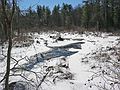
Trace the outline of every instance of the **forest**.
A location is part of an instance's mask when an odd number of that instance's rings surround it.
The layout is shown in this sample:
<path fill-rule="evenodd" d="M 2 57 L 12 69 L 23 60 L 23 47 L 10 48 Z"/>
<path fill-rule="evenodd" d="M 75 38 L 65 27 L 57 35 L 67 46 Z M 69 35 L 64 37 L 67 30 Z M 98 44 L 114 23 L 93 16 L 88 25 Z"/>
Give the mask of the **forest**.
<path fill-rule="evenodd" d="M 19 30 L 25 30 L 34 29 L 32 28 L 38 29 L 42 27 L 54 28 L 56 27 L 71 28 L 80 27 L 88 30 L 89 28 L 100 31 L 108 31 L 106 32 L 113 31 L 119 31 L 120 27 L 120 0 L 86 0 L 88 1 L 83 1 L 83 4 L 81 5 L 79 4 L 78 6 L 74 7 L 72 5 L 63 3 L 63 4 L 61 7 L 59 4 L 54 6 L 53 10 L 52 10 L 47 6 L 42 5 L 44 6 L 39 5 L 35 6 L 31 6 L 26 10 L 20 10 L 20 8 L 17 4 L 16 9 L 13 22 L 13 28 L 19 32 L 21 31 Z M 1 14 L 1 21 L 4 22 L 2 19 L 3 16 Z M 1 31 L 3 30 L 1 29 L 0 29 Z M 34 7 L 35 9 L 32 8 Z"/>
<path fill-rule="evenodd" d="M 20 8 L 20 2 L 23 2 L 25 0 L 0 0 L 0 90 L 120 90 L 120 28 L 120 0 L 79 0 L 83 3 L 77 3 L 78 5 L 74 6 L 72 1 L 71 5 L 63 0 L 62 4 L 59 3 L 50 8 L 49 5 L 43 5 L 43 3 L 38 3 L 30 5 L 27 9 Z M 28 0 L 29 2 L 33 2 L 33 0 Z M 47 0 L 43 2 L 47 2 Z M 57 0 L 54 1 L 58 2 Z"/>

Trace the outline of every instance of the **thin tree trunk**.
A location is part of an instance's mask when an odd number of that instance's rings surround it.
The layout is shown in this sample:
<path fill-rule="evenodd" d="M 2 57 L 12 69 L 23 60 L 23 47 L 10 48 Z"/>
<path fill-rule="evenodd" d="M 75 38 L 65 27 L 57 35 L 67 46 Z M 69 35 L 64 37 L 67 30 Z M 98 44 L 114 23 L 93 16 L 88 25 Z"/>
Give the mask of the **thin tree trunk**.
<path fill-rule="evenodd" d="M 105 13 L 105 27 L 106 31 L 109 31 L 108 26 L 108 0 L 106 0 L 104 1 Z"/>
<path fill-rule="evenodd" d="M 12 49 L 12 23 L 15 11 L 15 5 L 16 7 L 15 3 L 16 5 L 15 1 L 17 0 L 12 0 L 12 3 L 11 14 L 8 12 L 6 11 L 8 10 L 7 5 L 7 0 L 1 0 L 2 9 L 2 13 L 4 17 L 3 16 L 4 20 L 4 23 L 2 24 L 6 25 L 6 29 L 7 33 L 8 37 L 7 35 L 8 39 L 7 38 L 8 42 L 8 46 L 7 57 L 7 65 L 6 69 L 5 82 L 5 90 L 9 90 L 9 81 L 10 67 L 11 51 Z M 5 31 L 5 28 L 4 29 Z"/>
<path fill-rule="evenodd" d="M 11 25 L 12 27 L 11 22 L 8 26 L 8 33 L 9 31 L 8 36 L 8 45 L 9 43 L 7 54 L 7 61 L 6 74 L 5 86 L 5 90 L 9 90 L 9 81 L 10 67 L 10 61 L 11 57 L 12 43 L 12 33 L 11 35 L 12 31 L 12 29 Z"/>

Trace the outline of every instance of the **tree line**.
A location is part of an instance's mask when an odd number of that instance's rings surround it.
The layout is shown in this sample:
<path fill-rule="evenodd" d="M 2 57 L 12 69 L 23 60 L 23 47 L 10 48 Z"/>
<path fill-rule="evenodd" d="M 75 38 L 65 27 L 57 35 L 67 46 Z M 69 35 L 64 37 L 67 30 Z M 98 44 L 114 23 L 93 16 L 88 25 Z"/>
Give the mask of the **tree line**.
<path fill-rule="evenodd" d="M 32 10 L 32 7 L 28 7 L 30 8 L 26 11 L 20 12 L 18 12 L 19 18 L 19 26 L 26 27 L 24 28 L 38 27 L 47 26 L 52 27 L 56 26 L 57 27 L 67 27 L 69 28 L 74 26 L 83 27 L 87 29 L 91 28 L 95 28 L 99 30 L 102 29 L 106 29 L 106 31 L 109 31 L 109 29 L 119 29 L 120 27 L 120 0 L 85 0 L 87 1 L 83 1 L 83 5 L 79 5 L 75 7 L 69 4 L 63 4 L 62 6 L 58 5 L 55 5 L 53 9 L 54 10 L 50 10 L 50 8 L 45 6 L 38 5 L 36 8 L 36 10 Z"/>
<path fill-rule="evenodd" d="M 80 27 L 84 28 L 88 30 L 91 28 L 95 29 L 96 30 L 102 31 L 103 30 L 108 31 L 112 30 L 115 31 L 120 29 L 120 0 L 86 0 L 82 2 L 84 3 L 80 5 L 80 4 L 75 7 L 74 7 L 70 4 L 65 4 L 64 2 L 62 6 L 58 5 L 60 4 L 54 6 L 53 10 L 52 11 L 49 7 L 38 5 L 37 4 L 36 9 L 31 9 L 33 8 L 32 6 L 30 7 L 26 10 L 22 10 L 18 7 L 20 6 L 16 6 L 16 10 L 13 21 L 13 28 L 19 32 L 20 32 L 21 28 L 22 29 L 28 30 L 34 28 L 38 28 L 38 29 L 42 27 L 65 27 L 69 28 L 76 27 Z M 0 18 L 1 20 L 2 18 L 2 17 Z"/>

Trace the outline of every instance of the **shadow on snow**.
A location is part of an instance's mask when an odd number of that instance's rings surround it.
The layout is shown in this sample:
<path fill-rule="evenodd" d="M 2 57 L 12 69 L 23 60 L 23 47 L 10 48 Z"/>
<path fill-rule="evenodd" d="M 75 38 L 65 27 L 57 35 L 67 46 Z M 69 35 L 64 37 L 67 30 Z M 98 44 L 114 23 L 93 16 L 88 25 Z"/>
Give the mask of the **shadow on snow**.
<path fill-rule="evenodd" d="M 77 49 L 81 49 L 81 44 L 85 43 L 83 42 L 76 42 L 78 43 L 74 43 L 62 46 L 56 47 L 48 47 L 53 49 L 49 51 L 44 53 L 40 53 L 35 55 L 30 58 L 29 62 L 23 65 L 25 67 L 23 68 L 29 69 L 29 70 L 33 68 L 34 66 L 35 65 L 41 62 L 44 62 L 44 60 L 48 60 L 52 58 L 57 58 L 63 56 L 65 57 L 70 56 L 78 52 L 79 51 L 69 51 L 68 49 L 72 48 Z"/>

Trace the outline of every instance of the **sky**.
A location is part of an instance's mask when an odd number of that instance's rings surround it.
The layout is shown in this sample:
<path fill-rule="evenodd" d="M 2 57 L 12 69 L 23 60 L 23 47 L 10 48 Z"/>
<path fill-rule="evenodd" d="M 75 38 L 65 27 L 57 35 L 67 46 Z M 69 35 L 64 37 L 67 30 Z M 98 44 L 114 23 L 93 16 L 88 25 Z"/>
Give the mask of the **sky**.
<path fill-rule="evenodd" d="M 22 9 L 26 9 L 30 6 L 35 6 L 32 8 L 36 8 L 37 3 L 38 5 L 42 5 L 49 6 L 50 9 L 53 9 L 54 6 L 59 4 L 62 5 L 64 3 L 70 4 L 74 7 L 78 5 L 79 4 L 81 4 L 83 0 L 21 0 L 19 3 L 20 8 Z"/>

